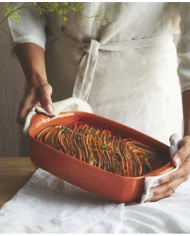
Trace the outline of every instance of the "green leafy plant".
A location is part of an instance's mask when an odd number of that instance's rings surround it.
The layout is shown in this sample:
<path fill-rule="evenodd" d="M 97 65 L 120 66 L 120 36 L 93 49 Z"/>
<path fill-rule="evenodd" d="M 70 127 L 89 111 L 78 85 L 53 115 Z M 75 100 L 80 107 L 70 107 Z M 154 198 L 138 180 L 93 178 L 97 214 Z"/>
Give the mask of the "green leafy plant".
<path fill-rule="evenodd" d="M 0 9 L 0 16 L 4 15 L 3 16 L 3 19 L 0 20 L 0 24 L 4 22 L 8 17 L 10 17 L 17 22 L 21 21 L 20 20 L 19 10 L 26 8 L 36 8 L 38 9 L 40 14 L 45 13 L 52 13 L 52 12 L 56 13 L 59 17 L 61 22 L 66 22 L 68 18 L 67 18 L 68 13 L 75 13 L 87 18 L 94 18 L 95 23 L 100 23 L 104 25 L 106 25 L 106 21 L 104 19 L 104 12 L 101 7 L 101 3 L 93 16 L 87 16 L 82 13 L 82 12 L 84 8 L 84 4 L 79 2 L 37 2 L 29 2 L 21 4 L 19 6 L 15 3 L 9 3 L 11 2 L 7 3 L 4 3 L 2 9 Z"/>

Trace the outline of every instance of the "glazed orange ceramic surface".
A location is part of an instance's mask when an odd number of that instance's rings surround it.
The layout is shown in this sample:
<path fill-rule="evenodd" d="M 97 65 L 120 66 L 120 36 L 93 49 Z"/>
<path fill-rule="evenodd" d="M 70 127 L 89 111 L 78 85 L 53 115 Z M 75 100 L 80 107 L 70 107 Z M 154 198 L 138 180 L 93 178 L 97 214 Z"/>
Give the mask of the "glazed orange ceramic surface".
<path fill-rule="evenodd" d="M 42 114 L 38 114 L 32 117 L 31 126 L 29 130 L 31 158 L 34 164 L 54 175 L 70 183 L 108 199 L 113 200 L 111 201 L 126 203 L 140 199 L 144 189 L 144 178 L 147 176 L 153 176 L 162 174 L 174 168 L 170 161 L 169 154 L 169 147 L 162 143 L 146 135 L 128 127 L 113 121 L 93 114 L 82 112 L 63 112 L 58 116 L 53 118 Z M 126 139 L 135 140 L 153 149 L 158 152 L 160 156 L 164 157 L 165 161 L 164 160 L 165 165 L 145 175 L 137 177 L 122 176 L 89 164 L 81 160 L 69 155 L 60 150 L 58 150 L 36 139 L 37 136 L 46 128 L 50 126 L 61 125 L 68 126 L 74 123 L 80 123 L 89 124 L 94 127 L 104 130 L 119 134 Z"/>

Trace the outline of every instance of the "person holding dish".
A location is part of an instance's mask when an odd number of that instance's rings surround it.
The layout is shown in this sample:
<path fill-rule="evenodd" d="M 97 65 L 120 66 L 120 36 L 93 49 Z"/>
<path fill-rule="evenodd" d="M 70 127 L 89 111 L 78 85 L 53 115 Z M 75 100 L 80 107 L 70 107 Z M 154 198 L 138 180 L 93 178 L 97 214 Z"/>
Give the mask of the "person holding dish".
<path fill-rule="evenodd" d="M 189 63 L 190 45 L 189 37 L 190 13 L 190 3 L 112 3 L 102 2 L 101 5 L 105 12 L 106 26 L 95 22 L 93 18 L 88 19 L 78 14 L 69 14 L 66 23 L 60 23 L 58 16 L 52 13 L 39 15 L 38 9 L 28 8 L 20 10 L 21 19 L 18 23 L 9 18 L 9 25 L 15 46 L 13 50 L 19 59 L 28 83 L 28 89 L 26 95 L 21 103 L 18 115 L 18 122 L 23 124 L 28 113 L 35 105 L 39 104 L 49 113 L 53 112 L 53 103 L 73 96 L 88 102 L 95 113 L 134 128 L 167 144 L 169 143 L 169 137 L 173 132 L 183 136 L 179 150 L 172 159 L 174 165 L 180 164 L 179 170 L 159 180 L 160 185 L 151 189 L 153 196 L 147 201 L 156 201 L 171 196 L 177 187 L 189 178 L 190 170 L 190 71 Z M 180 17 L 180 37 L 177 48 L 177 54 L 172 35 L 179 15 Z M 93 15 L 100 3 L 84 3 L 84 15 Z M 176 61 L 179 57 L 179 65 Z"/>

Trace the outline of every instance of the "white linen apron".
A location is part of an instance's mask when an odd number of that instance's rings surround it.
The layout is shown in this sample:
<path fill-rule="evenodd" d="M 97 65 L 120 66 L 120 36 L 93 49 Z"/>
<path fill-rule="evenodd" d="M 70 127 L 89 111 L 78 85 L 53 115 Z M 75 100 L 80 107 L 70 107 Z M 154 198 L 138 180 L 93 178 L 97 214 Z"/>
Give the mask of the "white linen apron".
<path fill-rule="evenodd" d="M 74 14 L 70 14 L 66 23 L 60 26 L 54 14 L 48 15 L 47 42 L 46 50 L 47 56 L 47 65 L 48 79 L 54 90 L 53 95 L 54 102 L 73 96 L 87 101 L 92 107 L 94 113 L 111 119 L 136 129 L 153 137 L 169 145 L 168 137 L 173 133 L 176 132 L 182 135 L 182 114 L 181 91 L 177 71 L 177 62 L 176 49 L 172 39 L 172 9 L 175 4 L 165 3 L 101 3 L 105 10 L 105 18 L 108 23 L 106 27 L 93 21 Z M 86 11 L 90 16 L 94 12 L 99 3 L 89 3 L 84 6 Z"/>

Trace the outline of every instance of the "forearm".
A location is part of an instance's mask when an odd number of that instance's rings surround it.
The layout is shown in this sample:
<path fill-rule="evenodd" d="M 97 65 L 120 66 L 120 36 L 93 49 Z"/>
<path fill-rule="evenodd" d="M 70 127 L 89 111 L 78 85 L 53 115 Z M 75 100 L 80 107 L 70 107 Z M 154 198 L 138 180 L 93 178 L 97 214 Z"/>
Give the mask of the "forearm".
<path fill-rule="evenodd" d="M 188 91 L 184 91 L 182 94 L 183 107 L 184 121 L 184 136 L 189 135 L 190 135 L 190 90 L 186 90 Z"/>
<path fill-rule="evenodd" d="M 15 51 L 25 75 L 26 79 L 27 80 L 29 85 L 41 85 L 45 83 L 47 83 L 47 78 L 46 74 L 44 50 L 43 48 L 34 43 L 24 43 L 20 44 L 17 44 L 15 47 Z"/>
<path fill-rule="evenodd" d="M 19 60 L 27 80 L 29 85 L 27 93 L 23 99 L 20 105 L 20 109 L 19 110 L 17 119 L 18 123 L 23 124 L 28 113 L 33 107 L 37 105 L 41 105 L 46 111 L 46 112 L 50 113 L 53 111 L 52 104 L 51 93 L 52 95 L 52 87 L 48 84 L 47 79 L 45 65 L 44 52 L 43 48 L 33 43 L 23 43 L 21 44 L 17 44 L 15 48 L 15 52 Z"/>

